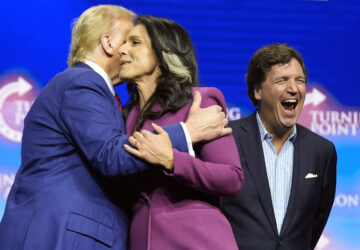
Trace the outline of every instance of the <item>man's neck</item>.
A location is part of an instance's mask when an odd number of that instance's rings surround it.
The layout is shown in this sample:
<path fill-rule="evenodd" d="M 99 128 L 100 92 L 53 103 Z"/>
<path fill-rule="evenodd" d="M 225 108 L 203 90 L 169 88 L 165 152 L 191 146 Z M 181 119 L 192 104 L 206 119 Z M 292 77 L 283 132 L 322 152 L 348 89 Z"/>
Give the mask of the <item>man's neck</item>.
<path fill-rule="evenodd" d="M 112 81 L 109 76 L 107 72 L 95 61 L 94 60 L 86 59 L 84 63 L 91 67 L 91 68 L 103 78 L 109 88 L 109 89 L 113 95 L 115 95 L 115 91 L 114 90 Z"/>
<path fill-rule="evenodd" d="M 259 117 L 261 121 L 267 132 L 271 134 L 273 136 L 272 143 L 274 146 L 276 150 L 277 154 L 279 154 L 283 146 L 291 134 L 293 130 L 295 125 L 291 127 L 281 127 L 279 126 L 275 128 L 270 125 L 272 123 L 268 123 L 266 119 L 266 117 L 265 119 L 259 111 Z"/>

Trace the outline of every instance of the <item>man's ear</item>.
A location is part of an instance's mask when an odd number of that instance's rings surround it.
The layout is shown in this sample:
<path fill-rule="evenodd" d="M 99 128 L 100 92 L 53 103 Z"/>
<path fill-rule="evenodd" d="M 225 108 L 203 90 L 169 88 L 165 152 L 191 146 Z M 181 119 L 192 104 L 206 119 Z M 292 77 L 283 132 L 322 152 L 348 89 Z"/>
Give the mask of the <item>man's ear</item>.
<path fill-rule="evenodd" d="M 262 89 L 260 88 L 258 89 L 254 88 L 254 96 L 256 100 L 260 101 L 262 98 Z"/>
<path fill-rule="evenodd" d="M 114 55 L 114 48 L 112 44 L 111 36 L 108 34 L 103 34 L 100 41 L 101 45 L 103 49 L 106 54 L 111 56 Z"/>

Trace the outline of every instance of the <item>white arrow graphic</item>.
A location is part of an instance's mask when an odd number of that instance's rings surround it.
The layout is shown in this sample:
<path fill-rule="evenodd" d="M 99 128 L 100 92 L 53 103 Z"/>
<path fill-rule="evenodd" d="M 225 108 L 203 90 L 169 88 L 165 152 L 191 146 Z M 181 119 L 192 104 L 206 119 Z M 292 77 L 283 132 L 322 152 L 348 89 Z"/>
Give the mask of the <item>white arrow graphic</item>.
<path fill-rule="evenodd" d="M 304 104 L 304 106 L 312 103 L 314 107 L 315 107 L 321 103 L 326 99 L 326 96 L 318 90 L 315 88 L 314 87 L 311 93 L 307 93 L 306 96 Z"/>
<path fill-rule="evenodd" d="M 0 133 L 4 135 L 7 139 L 17 142 L 21 142 L 22 133 L 23 132 L 12 129 L 5 121 L 2 114 L 3 105 L 8 97 L 14 94 L 19 94 L 17 95 L 22 96 L 26 93 L 32 89 L 32 85 L 24 79 L 22 77 L 18 77 L 17 81 L 11 82 L 7 84 L 3 87 L 0 90 Z"/>

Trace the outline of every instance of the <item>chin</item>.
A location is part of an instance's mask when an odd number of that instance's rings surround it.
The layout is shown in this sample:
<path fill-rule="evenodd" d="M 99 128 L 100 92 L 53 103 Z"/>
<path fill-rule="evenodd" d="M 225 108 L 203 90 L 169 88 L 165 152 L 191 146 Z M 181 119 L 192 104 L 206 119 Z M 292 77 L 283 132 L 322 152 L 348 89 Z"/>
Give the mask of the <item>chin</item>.
<path fill-rule="evenodd" d="M 297 119 L 292 119 L 289 121 L 290 120 L 286 121 L 283 121 L 282 123 L 283 127 L 288 128 L 292 128 L 295 124 L 296 126 L 296 123 Z"/>
<path fill-rule="evenodd" d="M 290 122 L 284 123 L 284 126 L 288 128 L 292 128 L 296 125 L 296 121 L 292 122 Z"/>
<path fill-rule="evenodd" d="M 290 125 L 289 124 L 285 124 L 284 127 L 288 129 L 292 129 L 295 125 L 296 123 Z"/>

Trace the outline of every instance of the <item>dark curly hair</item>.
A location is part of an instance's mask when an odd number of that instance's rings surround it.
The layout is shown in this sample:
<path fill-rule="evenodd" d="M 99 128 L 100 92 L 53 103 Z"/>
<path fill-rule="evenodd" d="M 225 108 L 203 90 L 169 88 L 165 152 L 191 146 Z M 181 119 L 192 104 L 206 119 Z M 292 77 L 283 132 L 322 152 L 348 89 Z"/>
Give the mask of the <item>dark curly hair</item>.
<path fill-rule="evenodd" d="M 175 112 L 187 104 L 191 98 L 192 94 L 192 88 L 199 85 L 198 80 L 198 67 L 194 48 L 190 36 L 184 28 L 175 22 L 169 19 L 145 15 L 140 15 L 135 18 L 135 25 L 140 24 L 144 25 L 151 41 L 152 48 L 156 56 L 157 61 L 161 71 L 161 75 L 157 79 L 157 85 L 153 94 L 147 101 L 139 115 L 135 128 L 137 131 L 141 129 L 145 121 L 149 119 L 151 120 L 158 119 L 168 112 Z M 127 118 L 132 108 L 139 103 L 139 95 L 135 83 L 128 82 L 127 89 L 130 95 L 130 98 L 124 110 L 124 117 Z M 158 103 L 162 108 L 159 110 L 153 110 L 154 105 Z"/>

